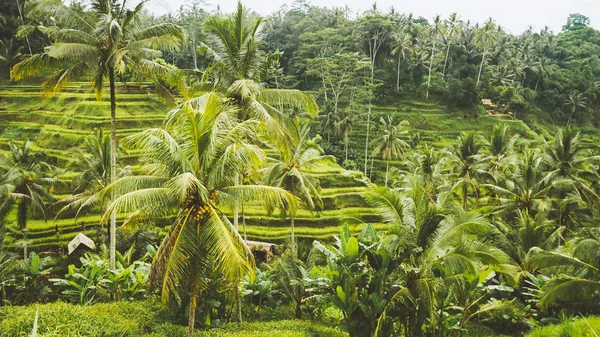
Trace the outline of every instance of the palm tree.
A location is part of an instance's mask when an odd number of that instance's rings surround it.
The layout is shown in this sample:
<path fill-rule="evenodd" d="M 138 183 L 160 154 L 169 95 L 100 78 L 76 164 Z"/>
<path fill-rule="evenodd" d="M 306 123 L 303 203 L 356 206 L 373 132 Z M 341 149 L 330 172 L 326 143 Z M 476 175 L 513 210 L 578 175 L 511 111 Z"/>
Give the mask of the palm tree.
<path fill-rule="evenodd" d="M 474 213 L 458 212 L 446 193 L 434 202 L 430 200 L 421 188 L 422 182 L 418 179 L 410 179 L 405 187 L 406 193 L 399 189 L 391 189 L 376 186 L 368 196 L 369 203 L 376 207 L 386 223 L 393 225 L 387 241 L 398 245 L 396 252 L 403 252 L 400 258 L 403 265 L 399 274 L 399 287 L 392 295 L 378 321 L 377 331 L 385 324 L 389 309 L 401 315 L 400 320 L 405 325 L 406 337 L 412 337 L 418 335 L 424 322 L 429 318 L 434 332 L 436 328 L 436 317 L 443 317 L 443 305 L 437 306 L 437 298 L 445 298 L 441 295 L 447 288 L 455 286 L 462 287 L 467 286 L 466 278 L 476 276 L 483 267 L 502 273 L 514 282 L 514 269 L 508 256 L 489 242 L 485 242 L 482 238 L 495 230 L 482 217 Z"/>
<path fill-rule="evenodd" d="M 310 175 L 308 171 L 315 166 L 321 163 L 333 160 L 332 156 L 326 156 L 322 155 L 322 151 L 316 143 L 309 138 L 309 128 L 307 124 L 300 129 L 294 122 L 286 131 L 289 135 L 290 145 L 284 144 L 278 147 L 280 155 L 280 159 L 271 159 L 272 163 L 265 173 L 266 180 L 266 184 L 280 188 L 288 192 L 299 199 L 302 204 L 309 210 L 317 210 L 322 209 L 323 205 L 317 180 Z M 292 244 L 295 244 L 294 220 L 295 216 L 295 208 L 293 204 L 285 204 L 282 210 L 290 215 L 290 219 Z"/>
<path fill-rule="evenodd" d="M 511 165 L 514 161 L 514 147 L 518 137 L 510 135 L 508 126 L 502 123 L 498 123 L 493 127 L 492 131 L 488 137 L 486 137 L 486 144 L 491 156 L 488 159 L 490 163 L 490 170 L 493 174 L 502 175 L 506 170 L 510 169 Z"/>
<path fill-rule="evenodd" d="M 126 138 L 127 143 L 142 150 L 146 163 L 140 171 L 145 175 L 124 177 L 105 189 L 105 193 L 118 192 L 119 197 L 111 203 L 105 213 L 105 218 L 117 210 L 137 214 L 144 217 L 162 217 L 175 215 L 173 228 L 162 244 L 153 262 L 151 277 L 153 281 L 162 280 L 162 296 L 164 302 L 168 302 L 173 293 L 190 293 L 189 336 L 193 335 L 197 295 L 203 291 L 207 285 L 202 279 L 214 268 L 221 271 L 227 279 L 237 280 L 242 273 L 251 271 L 252 260 L 247 248 L 238 232 L 223 213 L 224 208 L 231 208 L 240 200 L 260 200 L 274 208 L 284 204 L 293 206 L 294 200 L 282 189 L 275 187 L 239 184 L 238 173 L 262 165 L 266 157 L 263 150 L 256 146 L 248 143 L 249 137 L 253 137 L 259 124 L 255 119 L 237 123 L 235 117 L 237 111 L 232 105 L 226 104 L 216 93 L 207 93 L 176 108 L 169 113 L 165 121 L 165 129 L 149 129 Z"/>
<path fill-rule="evenodd" d="M 598 300 L 598 293 L 600 289 L 600 242 L 596 236 L 591 235 L 577 240 L 572 244 L 572 248 L 568 250 L 557 250 L 551 251 L 535 247 L 530 252 L 530 256 L 527 262 L 528 267 L 534 271 L 548 272 L 555 276 L 541 289 L 539 305 L 542 309 L 553 308 L 568 308 L 573 312 L 581 312 L 581 309 L 594 307 Z"/>
<path fill-rule="evenodd" d="M 339 121 L 335 124 L 335 128 L 336 134 L 342 138 L 344 142 L 345 160 L 346 162 L 348 159 L 349 137 L 352 132 L 353 128 L 356 118 L 356 114 L 349 112 L 343 112 L 341 117 Z"/>
<path fill-rule="evenodd" d="M 494 43 L 497 37 L 495 28 L 496 28 L 495 24 L 490 17 L 485 23 L 483 27 L 477 31 L 477 34 L 475 38 L 476 43 L 478 43 L 483 50 L 476 85 L 478 86 L 487 54 L 488 49 L 492 43 Z"/>
<path fill-rule="evenodd" d="M 428 99 L 429 95 L 429 88 L 430 86 L 432 69 L 438 35 L 441 31 L 442 22 L 441 18 L 438 14 L 434 19 L 433 26 L 430 28 L 429 33 L 432 43 L 432 48 L 431 52 L 427 84 L 426 99 Z"/>
<path fill-rule="evenodd" d="M 547 78 L 550 65 L 550 59 L 546 57 L 540 57 L 536 67 L 535 66 L 534 70 L 537 75 L 537 78 L 535 86 L 534 91 L 538 91 L 537 90 L 540 80 Z"/>
<path fill-rule="evenodd" d="M 578 92 L 574 92 L 569 94 L 567 99 L 565 102 L 565 106 L 566 106 L 571 108 L 569 114 L 569 116 L 567 122 L 567 126 L 571 125 L 570 124 L 571 119 L 574 113 L 576 113 L 579 108 L 585 109 L 587 106 L 587 100 L 583 93 Z"/>
<path fill-rule="evenodd" d="M 458 138 L 458 143 L 452 148 L 451 153 L 452 157 L 450 163 L 454 167 L 457 177 L 456 186 L 461 186 L 461 196 L 463 209 L 467 211 L 468 194 L 469 186 L 477 187 L 477 179 L 483 177 L 490 177 L 481 152 L 483 145 L 479 139 L 479 135 L 474 132 L 463 132 Z"/>
<path fill-rule="evenodd" d="M 226 95 L 239 109 L 239 119 L 257 118 L 267 124 L 269 134 L 280 137 L 284 135 L 282 124 L 289 122 L 281 111 L 286 108 L 303 108 L 312 118 L 318 114 L 318 107 L 313 97 L 299 90 L 287 89 L 269 89 L 263 82 L 266 77 L 270 62 L 269 56 L 260 48 L 264 45 L 259 34 L 263 21 L 260 17 L 252 14 L 238 1 L 237 10 L 229 16 L 215 15 L 209 17 L 203 25 L 207 35 L 207 41 L 204 47 L 207 53 L 213 60 L 205 76 L 213 89 Z"/>
<path fill-rule="evenodd" d="M 44 186 L 52 186 L 58 184 L 57 180 L 47 176 L 53 168 L 43 160 L 45 156 L 40 152 L 33 152 L 31 149 L 31 143 L 27 141 L 20 147 L 12 143 L 8 143 L 12 154 L 10 158 L 0 154 L 0 172 L 2 175 L 2 192 L 4 199 L 2 209 L 9 210 L 14 203 L 18 201 L 17 214 L 17 223 L 20 229 L 27 230 L 27 222 L 30 212 L 35 211 L 40 212 L 45 218 L 45 202 L 53 200 L 53 197 L 49 194 Z"/>
<path fill-rule="evenodd" d="M 456 12 L 450 14 L 449 18 L 445 21 L 447 27 L 446 31 L 447 35 L 447 47 L 443 70 L 443 75 L 445 76 L 446 69 L 449 56 L 450 48 L 452 44 L 452 41 L 458 30 L 461 22 Z"/>
<path fill-rule="evenodd" d="M 81 214 L 99 205 L 101 213 L 105 210 L 109 201 L 104 195 L 103 190 L 111 184 L 111 143 L 110 136 L 105 134 L 100 128 L 93 135 L 86 138 L 81 148 L 74 149 L 75 165 L 80 173 L 74 177 L 71 183 L 73 190 L 73 196 L 60 200 L 51 206 L 53 208 L 59 207 L 55 217 L 58 218 L 64 213 L 75 211 L 75 220 Z M 128 166 L 121 169 L 117 174 L 117 179 L 130 174 L 130 169 Z M 117 150 L 122 153 L 124 151 L 120 146 Z"/>
<path fill-rule="evenodd" d="M 23 57 L 22 51 L 23 47 L 15 43 L 15 39 L 11 39 L 6 41 L 4 40 L 0 40 L 0 65 L 1 65 L 9 70 L 9 74 L 13 65 L 19 62 Z"/>
<path fill-rule="evenodd" d="M 589 200 L 594 201 L 598 201 L 598 196 L 590 187 L 590 181 L 595 181 L 599 178 L 592 167 L 594 163 L 600 160 L 600 156 L 596 155 L 591 155 L 590 150 L 581 139 L 581 133 L 577 130 L 570 127 L 563 129 L 558 129 L 554 138 L 551 142 L 544 140 L 544 151 L 545 149 L 544 161 L 549 169 L 544 178 L 545 183 L 560 183 L 566 180 L 571 182 L 574 187 Z"/>
<path fill-rule="evenodd" d="M 382 135 L 379 137 L 373 140 L 374 149 L 372 155 L 374 157 L 382 153 L 383 158 L 386 162 L 386 167 L 385 186 L 387 186 L 388 182 L 389 162 L 394 159 L 398 159 L 402 157 L 406 148 L 410 146 L 401 137 L 406 135 L 409 132 L 404 128 L 410 124 L 404 120 L 395 125 L 393 118 L 391 116 L 387 116 L 387 118 L 381 117 L 380 121 L 381 123 Z"/>
<path fill-rule="evenodd" d="M 34 55 L 14 66 L 10 74 L 15 81 L 27 76 L 37 75 L 52 70 L 52 75 L 47 77 L 42 87 L 46 93 L 60 91 L 72 80 L 84 75 L 89 76 L 98 101 L 102 99 L 102 90 L 106 79 L 108 78 L 110 96 L 111 138 L 111 183 L 117 180 L 117 147 L 115 73 L 122 74 L 129 69 L 145 74 L 150 74 L 151 78 L 167 73 L 169 69 L 152 60 L 160 56 L 158 49 L 171 51 L 179 47 L 184 38 L 180 28 L 171 23 L 161 23 L 147 27 L 141 24 L 145 2 L 141 2 L 131 9 L 121 0 L 92 0 L 91 11 L 85 18 L 61 2 L 41 1 L 31 12 L 42 11 L 56 18 L 56 21 L 65 23 L 64 27 L 40 27 L 40 31 L 55 42 L 41 54 Z M 116 269 L 116 214 L 112 214 L 110 224 L 110 270 Z"/>
<path fill-rule="evenodd" d="M 549 196 L 550 190 L 554 185 L 548 184 L 545 179 L 543 157 L 539 150 L 529 150 L 518 157 L 515 172 L 507 176 L 506 180 L 500 184 L 485 184 L 484 186 L 491 189 L 495 194 L 500 196 L 499 200 L 500 204 L 495 206 L 497 211 L 506 212 L 511 212 L 515 211 L 522 212 L 528 216 L 534 216 L 539 212 L 545 213 L 551 210 L 551 200 Z"/>
<path fill-rule="evenodd" d="M 394 44 L 394 48 L 391 53 L 398 56 L 397 71 L 396 92 L 399 92 L 400 80 L 400 73 L 401 61 L 406 58 L 407 53 L 409 53 L 411 49 L 412 43 L 412 37 L 407 33 L 398 33 L 393 36 Z"/>

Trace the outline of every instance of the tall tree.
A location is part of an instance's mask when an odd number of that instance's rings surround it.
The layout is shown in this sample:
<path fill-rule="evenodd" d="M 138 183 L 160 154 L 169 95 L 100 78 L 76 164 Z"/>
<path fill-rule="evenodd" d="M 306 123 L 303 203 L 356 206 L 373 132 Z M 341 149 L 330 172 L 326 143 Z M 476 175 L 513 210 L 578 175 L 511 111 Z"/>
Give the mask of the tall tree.
<path fill-rule="evenodd" d="M 485 23 L 483 27 L 478 30 L 475 38 L 475 42 L 482 48 L 481 61 L 478 73 L 476 85 L 479 86 L 481 76 L 486 57 L 491 44 L 495 42 L 497 37 L 496 30 L 496 26 L 493 20 L 490 17 Z"/>
<path fill-rule="evenodd" d="M 443 75 L 445 75 L 450 51 L 454 37 L 457 33 L 460 27 L 461 21 L 459 18 L 458 14 L 454 12 L 454 13 L 450 14 L 449 18 L 445 21 L 446 29 L 446 34 L 447 46 L 444 64 L 443 71 Z"/>
<path fill-rule="evenodd" d="M 569 126 L 573 115 L 581 108 L 581 109 L 585 109 L 587 106 L 587 100 L 583 93 L 579 92 L 574 92 L 569 94 L 567 99 L 565 102 L 565 106 L 570 107 L 569 116 L 567 122 L 567 126 Z"/>
<path fill-rule="evenodd" d="M 272 163 L 265 173 L 266 184 L 283 189 L 298 198 L 305 208 L 312 210 L 319 210 L 324 206 L 320 195 L 320 189 L 318 183 L 315 178 L 310 175 L 308 171 L 318 164 L 332 160 L 331 157 L 322 155 L 322 151 L 316 143 L 309 138 L 309 127 L 306 125 L 300 129 L 294 122 L 286 131 L 290 136 L 291 141 L 289 145 L 279 146 L 280 159 L 271 159 Z M 282 209 L 290 218 L 292 244 L 295 246 L 295 204 L 285 204 Z"/>
<path fill-rule="evenodd" d="M 387 118 L 382 117 L 380 118 L 382 135 L 375 139 L 373 141 L 374 148 L 372 156 L 376 156 L 382 154 L 383 158 L 386 162 L 385 186 L 387 187 L 388 183 L 389 162 L 394 159 L 398 159 L 402 157 L 405 149 L 409 148 L 408 143 L 401 138 L 409 133 L 404 128 L 410 124 L 405 120 L 403 120 L 397 124 L 396 124 L 391 116 L 387 116 Z"/>
<path fill-rule="evenodd" d="M 427 87 L 426 96 L 427 100 L 429 96 L 429 89 L 431 81 L 431 76 L 437 41 L 442 28 L 442 22 L 441 18 L 438 14 L 434 19 L 433 24 L 429 29 L 429 36 L 431 40 L 432 45 L 429 68 L 428 73 Z"/>
<path fill-rule="evenodd" d="M 403 32 L 399 32 L 394 34 L 393 38 L 394 42 L 394 48 L 391 53 L 398 56 L 397 65 L 397 73 L 396 88 L 396 92 L 399 92 L 400 84 L 400 77 L 401 61 L 406 58 L 407 53 L 410 52 L 412 44 L 412 37 L 408 34 Z"/>
<path fill-rule="evenodd" d="M 189 336 L 193 336 L 197 294 L 205 290 L 207 285 L 204 279 L 215 268 L 224 274 L 227 279 L 237 281 L 242 273 L 251 271 L 252 260 L 242 237 L 223 213 L 223 208 L 231 208 L 240 200 L 259 200 L 272 207 L 293 202 L 285 191 L 276 187 L 239 184 L 238 173 L 250 167 L 260 167 L 266 158 L 263 150 L 247 141 L 254 136 L 259 124 L 256 120 L 248 120 L 240 123 L 236 122 L 237 109 L 226 103 L 216 93 L 207 93 L 172 110 L 165 119 L 165 129 L 149 129 L 126 138 L 126 142 L 133 147 L 141 149 L 147 163 L 142 169 L 142 175 L 121 178 L 104 192 L 118 191 L 119 197 L 110 205 L 105 217 L 116 211 L 131 212 L 145 218 L 159 218 L 175 215 L 175 225 L 163 242 L 153 262 L 151 276 L 154 281 L 162 281 L 162 299 L 166 302 L 175 294 L 190 294 Z"/>
<path fill-rule="evenodd" d="M 387 45 L 389 39 L 393 31 L 393 24 L 389 17 L 382 15 L 376 10 L 369 10 L 357 21 L 359 38 L 371 62 L 371 81 L 370 85 L 374 87 L 374 73 L 376 60 L 379 53 L 382 48 Z M 367 131 L 365 143 L 364 166 L 364 173 L 366 176 L 368 165 L 368 152 L 369 144 L 371 112 L 371 103 L 372 97 L 369 98 L 367 117 Z"/>
<path fill-rule="evenodd" d="M 54 167 L 44 161 L 44 155 L 40 152 L 34 152 L 31 148 L 31 143 L 27 140 L 20 147 L 13 143 L 9 143 L 10 151 L 10 158 L 0 154 L 0 174 L 2 174 L 2 188 L 5 199 L 1 209 L 8 210 L 14 203 L 18 201 L 17 214 L 17 223 L 20 229 L 27 229 L 27 221 L 31 211 L 35 211 L 40 212 L 45 218 L 46 214 L 46 209 L 45 202 L 53 200 L 53 197 L 48 193 L 46 188 L 58 184 L 58 180 L 49 176 Z"/>
<path fill-rule="evenodd" d="M 108 80 L 110 96 L 111 140 L 111 182 L 116 182 L 117 161 L 116 91 L 115 73 L 122 74 L 126 71 L 133 70 L 154 77 L 168 72 L 168 68 L 154 61 L 160 54 L 159 50 L 173 50 L 179 47 L 184 38 L 180 28 L 171 23 L 165 23 L 149 26 L 143 26 L 144 6 L 146 2 L 141 2 L 131 9 L 119 0 L 92 0 L 91 11 L 83 16 L 60 1 L 52 0 L 44 0 L 37 4 L 29 13 L 44 12 L 54 16 L 61 26 L 39 27 L 40 31 L 54 42 L 41 54 L 36 54 L 14 66 L 11 72 L 13 79 L 18 80 L 26 76 L 38 75 L 47 71 L 52 71 L 45 81 L 42 87 L 46 93 L 61 91 L 70 81 L 85 75 L 89 76 L 98 101 L 102 99 L 102 91 L 106 78 Z M 110 269 L 115 270 L 116 252 L 116 212 L 110 218 Z"/>

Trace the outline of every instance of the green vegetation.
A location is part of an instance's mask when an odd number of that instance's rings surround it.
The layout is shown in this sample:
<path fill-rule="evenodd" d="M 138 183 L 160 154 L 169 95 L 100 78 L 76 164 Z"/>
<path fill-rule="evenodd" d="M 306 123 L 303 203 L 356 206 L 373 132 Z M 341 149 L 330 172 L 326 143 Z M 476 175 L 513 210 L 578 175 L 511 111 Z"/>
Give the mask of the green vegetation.
<path fill-rule="evenodd" d="M 0 24 L 0 336 L 394 336 L 596 336 L 599 330 L 600 269 L 599 212 L 600 193 L 599 98 L 597 55 L 600 37 L 583 14 L 571 14 L 561 33 L 528 30 L 517 36 L 505 32 L 491 18 L 480 25 L 462 21 L 458 14 L 428 20 L 404 13 L 379 11 L 375 6 L 353 19 L 346 10 L 322 8 L 299 2 L 264 19 L 239 3 L 233 14 L 208 13 L 198 3 L 158 18 L 144 11 L 144 2 L 133 8 L 119 0 L 94 0 L 90 3 L 24 0 L 9 3 Z M 66 244 L 80 232 L 92 240 L 74 248 Z"/>

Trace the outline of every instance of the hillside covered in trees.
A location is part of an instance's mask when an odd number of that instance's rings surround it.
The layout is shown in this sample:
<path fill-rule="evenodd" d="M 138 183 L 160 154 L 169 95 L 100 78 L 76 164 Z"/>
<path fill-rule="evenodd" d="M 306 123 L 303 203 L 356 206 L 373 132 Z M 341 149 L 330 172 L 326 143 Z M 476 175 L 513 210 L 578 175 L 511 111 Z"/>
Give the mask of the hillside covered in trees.
<path fill-rule="evenodd" d="M 561 32 L 527 30 L 519 35 L 508 34 L 493 18 L 480 23 L 461 20 L 460 13 L 427 19 L 399 11 L 373 8 L 357 15 L 348 8 L 325 8 L 297 1 L 264 18 L 239 3 L 234 13 L 210 12 L 199 2 L 163 16 L 151 15 L 142 3 L 106 0 L 64 2 L 60 0 L 19 0 L 6 3 L 0 15 L 0 336 L 376 336 L 596 336 L 600 331 L 600 211 L 600 151 L 598 147 L 600 115 L 600 34 L 583 14 L 566 14 Z"/>

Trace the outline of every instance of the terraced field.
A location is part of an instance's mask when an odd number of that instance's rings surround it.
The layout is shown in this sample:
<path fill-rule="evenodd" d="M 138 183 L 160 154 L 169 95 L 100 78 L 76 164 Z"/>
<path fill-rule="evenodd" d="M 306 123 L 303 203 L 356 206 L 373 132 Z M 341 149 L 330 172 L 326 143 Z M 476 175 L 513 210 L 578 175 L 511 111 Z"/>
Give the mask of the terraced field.
<path fill-rule="evenodd" d="M 5 83 L 0 85 L 0 153 L 8 154 L 8 143 L 30 140 L 34 143 L 34 149 L 45 153 L 49 162 L 67 169 L 72 161 L 72 149 L 80 144 L 85 137 L 93 133 L 95 128 L 107 129 L 110 123 L 108 97 L 99 103 L 87 83 L 73 83 L 61 93 L 45 99 L 37 85 L 12 85 Z M 362 173 L 346 170 L 334 162 L 315 169 L 310 173 L 320 180 L 324 202 L 324 210 L 320 212 L 299 211 L 296 218 L 296 236 L 307 238 L 327 238 L 339 232 L 342 220 L 346 218 L 358 218 L 382 228 L 381 220 L 374 209 L 369 208 L 364 198 L 368 184 Z M 460 132 L 468 130 L 488 130 L 502 118 L 493 116 L 474 118 L 470 115 L 451 114 L 435 104 L 411 101 L 395 107 L 377 107 L 373 112 L 376 121 L 379 116 L 392 115 L 398 121 L 405 119 L 410 122 L 412 131 L 420 133 L 422 142 L 437 147 L 445 147 L 455 140 Z M 139 83 L 132 83 L 118 89 L 117 125 L 120 137 L 132 134 L 146 128 L 160 126 L 168 109 L 151 94 L 147 87 Z M 28 221 L 28 245 L 34 249 L 56 249 L 63 246 L 80 231 L 95 239 L 101 235 L 100 214 L 91 214 L 76 219 L 47 219 L 35 218 Z M 246 231 L 249 238 L 270 241 L 280 241 L 289 236 L 289 223 L 276 214 L 267 214 L 260 205 L 252 204 L 246 207 Z M 355 153 L 361 153 L 366 135 L 366 126 L 362 124 L 356 126 L 351 136 L 351 147 L 357 149 Z M 7 239 L 10 247 L 23 238 L 16 225 L 14 210 L 8 217 L 10 234 Z M 61 176 L 66 186 L 55 191 L 56 199 L 69 195 L 68 183 L 77 173 L 70 171 Z M 536 134 L 522 122 L 507 120 L 514 125 L 513 129 L 526 137 L 532 137 Z M 131 152 L 119 160 L 131 165 L 136 165 L 139 153 Z M 382 160 L 374 160 L 375 171 L 385 165 Z M 353 231 L 361 231 L 361 225 L 353 226 Z M 121 222 L 127 215 L 122 214 L 118 218 Z"/>

